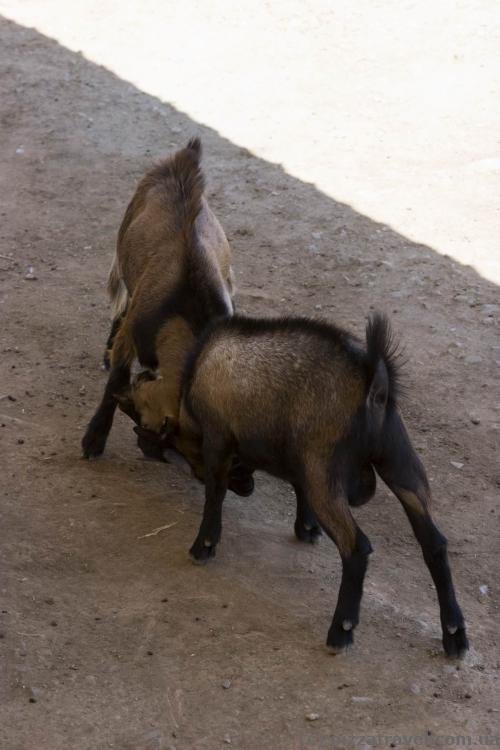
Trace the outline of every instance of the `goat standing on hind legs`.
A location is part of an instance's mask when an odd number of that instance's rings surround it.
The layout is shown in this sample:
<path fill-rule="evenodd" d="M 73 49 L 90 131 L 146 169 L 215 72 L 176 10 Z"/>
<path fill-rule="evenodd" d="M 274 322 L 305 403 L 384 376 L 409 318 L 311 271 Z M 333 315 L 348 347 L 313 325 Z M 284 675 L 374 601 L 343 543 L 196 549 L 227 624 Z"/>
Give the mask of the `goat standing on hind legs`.
<path fill-rule="evenodd" d="M 144 176 L 126 210 L 118 235 L 116 254 L 110 274 L 108 288 L 113 301 L 113 323 L 105 358 L 110 364 L 110 371 L 102 399 L 86 430 L 82 443 L 84 457 L 93 458 L 102 454 L 111 427 L 119 396 L 130 383 L 131 366 L 136 356 L 143 367 L 161 372 L 161 389 L 165 414 L 174 425 L 178 423 L 180 400 L 180 384 L 184 358 L 205 325 L 216 317 L 233 315 L 232 290 L 231 251 L 223 230 L 204 197 L 204 179 L 200 168 L 201 146 L 199 139 L 192 139 L 187 146 L 154 168 Z M 157 342 L 162 343 L 162 362 L 157 361 Z"/>
<path fill-rule="evenodd" d="M 352 516 L 350 508 L 368 501 L 375 491 L 375 470 L 403 505 L 437 590 L 444 650 L 448 656 L 462 656 L 468 648 L 464 619 L 456 599 L 447 556 L 447 542 L 433 522 L 429 508 L 430 491 L 425 471 L 413 448 L 398 409 L 399 372 L 387 318 L 375 314 L 366 327 L 366 347 L 346 332 L 327 324 L 305 319 L 256 320 L 237 317 L 214 323 L 197 342 L 185 372 L 182 409 L 186 409 L 202 437 L 205 478 L 205 506 L 199 533 L 190 551 L 194 560 L 202 563 L 214 556 L 222 528 L 222 507 L 226 492 L 231 457 L 236 451 L 245 464 L 291 482 L 297 493 L 296 533 L 299 538 L 319 524 L 338 547 L 342 562 L 342 577 L 337 603 L 326 644 L 337 653 L 353 643 L 353 631 L 358 623 L 364 578 L 372 545 Z"/>

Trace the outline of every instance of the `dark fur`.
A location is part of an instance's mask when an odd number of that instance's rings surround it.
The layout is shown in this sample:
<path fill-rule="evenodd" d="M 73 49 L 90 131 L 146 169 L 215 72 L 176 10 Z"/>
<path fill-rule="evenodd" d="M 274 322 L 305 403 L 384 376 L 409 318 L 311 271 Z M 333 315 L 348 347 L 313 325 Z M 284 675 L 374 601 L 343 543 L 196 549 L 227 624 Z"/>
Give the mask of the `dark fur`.
<path fill-rule="evenodd" d="M 438 593 L 445 652 L 459 657 L 468 647 L 463 617 L 455 597 L 446 551 L 446 540 L 434 524 L 429 511 L 430 491 L 424 469 L 411 444 L 398 409 L 398 396 L 401 392 L 401 373 L 396 346 L 386 317 L 374 315 L 367 324 L 365 346 L 341 329 L 313 320 L 291 318 L 271 320 L 236 317 L 215 323 L 199 339 L 184 372 L 184 402 L 203 435 L 203 457 L 205 469 L 206 503 L 198 536 L 191 549 L 192 557 L 202 562 L 213 556 L 221 533 L 222 504 L 225 496 L 230 456 L 237 452 L 244 463 L 289 481 L 295 487 L 297 498 L 296 536 L 300 539 L 314 540 L 321 526 L 338 546 L 342 561 L 342 583 L 327 642 L 336 652 L 350 645 L 358 621 L 363 582 L 371 546 L 349 511 L 349 505 L 361 505 L 375 493 L 375 470 L 401 501 L 421 548 Z M 329 383 L 337 384 L 328 399 Z M 299 375 L 295 376 L 293 362 L 298 362 Z M 232 363 L 225 373 L 223 366 L 225 361 Z M 212 379 L 212 372 L 217 373 L 216 384 Z M 314 412 L 314 398 L 319 399 Z"/>

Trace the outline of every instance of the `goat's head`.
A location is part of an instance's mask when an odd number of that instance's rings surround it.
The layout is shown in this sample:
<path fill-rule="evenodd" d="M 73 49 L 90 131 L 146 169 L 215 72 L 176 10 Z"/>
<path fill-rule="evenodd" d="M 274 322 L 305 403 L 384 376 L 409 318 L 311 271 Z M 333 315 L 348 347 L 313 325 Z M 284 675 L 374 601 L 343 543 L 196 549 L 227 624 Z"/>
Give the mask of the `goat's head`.
<path fill-rule="evenodd" d="M 143 371 L 138 374 L 131 384 L 114 395 L 120 409 L 136 423 L 135 432 L 144 439 L 149 432 L 151 442 L 156 442 L 160 440 L 166 443 L 176 432 L 176 420 L 174 416 L 166 413 L 162 389 L 162 378 L 149 371 Z"/>

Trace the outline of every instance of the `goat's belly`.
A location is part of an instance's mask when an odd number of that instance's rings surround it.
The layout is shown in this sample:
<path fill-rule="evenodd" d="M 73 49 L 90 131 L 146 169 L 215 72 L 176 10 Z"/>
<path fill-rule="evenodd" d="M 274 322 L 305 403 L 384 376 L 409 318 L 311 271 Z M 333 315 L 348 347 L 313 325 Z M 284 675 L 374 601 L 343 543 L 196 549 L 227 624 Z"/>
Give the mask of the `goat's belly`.
<path fill-rule="evenodd" d="M 294 482 L 296 478 L 295 474 L 297 469 L 297 464 L 290 457 L 286 446 L 282 441 L 276 440 L 263 440 L 257 437 L 247 437 L 238 442 L 237 452 L 242 462 L 253 469 L 264 471 L 271 475 L 289 482 Z"/>

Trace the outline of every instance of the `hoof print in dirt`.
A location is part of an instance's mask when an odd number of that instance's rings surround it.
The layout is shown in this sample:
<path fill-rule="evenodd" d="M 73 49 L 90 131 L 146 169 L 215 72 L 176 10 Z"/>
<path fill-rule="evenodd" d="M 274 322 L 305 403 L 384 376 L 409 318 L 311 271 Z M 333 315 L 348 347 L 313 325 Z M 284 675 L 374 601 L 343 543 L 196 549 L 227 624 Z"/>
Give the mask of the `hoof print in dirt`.
<path fill-rule="evenodd" d="M 216 545 L 207 545 L 197 540 L 193 545 L 190 550 L 190 555 L 194 564 L 201 565 L 205 565 L 210 559 L 215 557 L 216 551 Z"/>
<path fill-rule="evenodd" d="M 466 632 L 465 627 L 447 626 L 443 632 L 443 645 L 446 655 L 451 658 L 456 658 L 460 659 L 464 657 L 469 648 L 469 644 Z"/>
<path fill-rule="evenodd" d="M 353 628 L 351 622 L 345 621 L 341 625 L 334 623 L 329 630 L 327 641 L 327 647 L 331 653 L 335 655 L 345 652 L 352 647 L 354 642 L 353 635 Z"/>
<path fill-rule="evenodd" d="M 313 544 L 317 543 L 317 542 L 322 534 L 321 528 L 317 524 L 311 525 L 296 521 L 294 528 L 296 537 L 299 541 Z"/>

